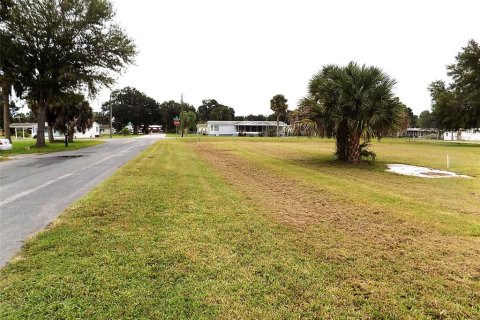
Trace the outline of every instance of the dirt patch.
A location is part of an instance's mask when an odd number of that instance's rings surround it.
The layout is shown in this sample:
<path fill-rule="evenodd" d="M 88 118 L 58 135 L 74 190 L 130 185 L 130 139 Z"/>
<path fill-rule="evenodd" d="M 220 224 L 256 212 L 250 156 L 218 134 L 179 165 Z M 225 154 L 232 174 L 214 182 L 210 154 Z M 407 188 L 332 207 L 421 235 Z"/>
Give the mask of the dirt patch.
<path fill-rule="evenodd" d="M 385 301 L 405 290 L 412 290 L 418 298 L 429 304 L 441 299 L 442 290 L 453 290 L 464 295 L 470 294 L 480 288 L 479 282 L 474 280 L 480 275 L 480 239 L 473 237 L 463 237 L 443 235 L 426 226 L 418 225 L 411 221 L 395 215 L 394 206 L 389 210 L 381 210 L 376 207 L 340 201 L 326 191 L 305 182 L 278 175 L 260 164 L 235 155 L 233 152 L 222 150 L 211 144 L 194 143 L 193 148 L 201 158 L 209 164 L 235 188 L 249 199 L 262 207 L 268 218 L 293 228 L 298 233 L 299 241 L 306 241 L 318 255 L 317 260 L 337 265 L 338 277 L 343 281 L 341 285 L 352 285 L 360 281 L 370 288 L 372 296 Z M 470 296 L 475 300 L 480 301 L 480 293 Z"/>

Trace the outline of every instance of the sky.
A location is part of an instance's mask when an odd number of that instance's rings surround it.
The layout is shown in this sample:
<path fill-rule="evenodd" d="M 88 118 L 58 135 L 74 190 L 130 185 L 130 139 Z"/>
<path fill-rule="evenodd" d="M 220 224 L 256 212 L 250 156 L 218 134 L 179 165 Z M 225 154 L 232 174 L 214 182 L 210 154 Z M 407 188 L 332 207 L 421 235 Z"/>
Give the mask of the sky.
<path fill-rule="evenodd" d="M 455 57 L 471 38 L 480 43 L 480 0 L 433 1 L 427 0 L 382 1 L 366 0 L 315 1 L 299 0 L 283 1 L 255 0 L 230 1 L 202 0 L 111 0 L 117 12 L 116 20 L 134 41 L 139 52 L 135 63 L 119 76 L 113 89 L 132 86 L 158 101 L 179 100 L 182 93 L 186 102 L 198 107 L 203 99 L 215 99 L 220 103 L 234 108 L 237 115 L 270 114 L 270 99 L 277 94 L 282 94 L 288 99 L 289 109 L 295 109 L 299 100 L 307 94 L 307 85 L 312 76 L 328 64 L 346 65 L 350 61 L 379 67 L 396 80 L 395 94 L 417 114 L 430 108 L 431 102 L 427 87 L 434 80 L 448 80 L 445 66 L 455 62 Z M 91 104 L 98 111 L 102 102 L 108 100 L 110 90 L 105 88 Z"/>

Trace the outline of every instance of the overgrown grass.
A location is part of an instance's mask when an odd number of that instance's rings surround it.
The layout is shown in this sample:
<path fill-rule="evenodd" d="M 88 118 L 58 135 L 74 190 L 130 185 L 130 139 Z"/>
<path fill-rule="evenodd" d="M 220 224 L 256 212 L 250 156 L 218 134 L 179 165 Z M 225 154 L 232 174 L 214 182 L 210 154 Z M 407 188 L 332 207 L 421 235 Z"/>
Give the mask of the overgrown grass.
<path fill-rule="evenodd" d="M 440 190 L 446 187 L 479 196 L 478 179 L 425 180 L 398 176 L 383 172 L 383 161 L 397 160 L 405 154 L 387 142 L 375 146 L 382 162 L 353 168 L 332 162 L 332 142 L 312 140 L 233 139 L 162 140 L 121 169 L 102 185 L 68 209 L 49 229 L 28 241 L 20 255 L 0 272 L 0 319 L 60 319 L 247 318 L 266 319 L 331 318 L 480 318 L 479 243 L 471 234 L 476 234 L 480 215 L 474 201 L 463 197 L 454 201 L 446 198 Z M 457 169 L 477 176 L 479 168 L 466 162 Z M 431 218 L 438 209 L 451 217 L 439 224 Z M 413 148 L 411 159 L 422 165 L 421 150 Z M 476 149 L 458 150 L 458 156 L 477 156 Z M 417 199 L 414 195 L 425 188 L 430 194 Z M 435 153 L 428 145 L 425 150 Z"/>
<path fill-rule="evenodd" d="M 36 140 L 32 139 L 19 139 L 17 140 L 13 139 L 12 142 L 13 148 L 10 150 L 0 151 L 0 159 L 6 157 L 23 154 L 40 154 L 63 151 L 74 150 L 78 149 L 92 146 L 103 143 L 103 141 L 97 140 L 78 139 L 73 142 L 69 143 L 68 147 L 65 147 L 64 141 L 57 141 L 53 143 L 47 143 L 45 148 L 39 148 L 35 147 Z"/>

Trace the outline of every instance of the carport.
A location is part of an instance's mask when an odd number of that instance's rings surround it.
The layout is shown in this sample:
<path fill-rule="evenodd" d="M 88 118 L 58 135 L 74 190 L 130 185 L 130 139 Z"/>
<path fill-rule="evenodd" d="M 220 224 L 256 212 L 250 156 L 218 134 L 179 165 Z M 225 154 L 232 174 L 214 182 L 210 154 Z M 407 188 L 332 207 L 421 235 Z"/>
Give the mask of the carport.
<path fill-rule="evenodd" d="M 14 128 L 15 130 L 15 136 L 17 140 L 18 138 L 19 129 L 22 129 L 22 133 L 21 137 L 24 138 L 25 138 L 25 129 L 29 130 L 30 128 L 32 137 L 36 134 L 37 124 L 38 123 L 12 123 L 11 125 L 10 123 L 10 128 Z"/>

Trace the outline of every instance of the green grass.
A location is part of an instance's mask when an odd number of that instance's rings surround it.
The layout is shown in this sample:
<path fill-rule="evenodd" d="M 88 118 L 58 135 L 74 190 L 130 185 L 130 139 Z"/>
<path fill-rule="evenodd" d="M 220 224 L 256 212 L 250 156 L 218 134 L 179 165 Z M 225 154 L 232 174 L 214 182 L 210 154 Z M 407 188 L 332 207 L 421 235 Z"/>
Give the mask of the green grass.
<path fill-rule="evenodd" d="M 160 141 L 118 171 L 107 181 L 73 205 L 46 230 L 27 242 L 21 254 L 0 271 L 0 319 L 183 319 L 188 318 L 253 319 L 360 318 L 391 319 L 418 318 L 431 319 L 480 317 L 479 239 L 476 235 L 480 212 L 473 199 L 445 199 L 443 189 L 479 194 L 478 179 L 425 180 L 396 176 L 382 171 L 385 162 L 413 161 L 418 164 L 434 163 L 430 156 L 447 151 L 463 160 L 456 163 L 459 171 L 479 176 L 479 168 L 464 158 L 478 159 L 478 148 L 432 145 L 419 148 L 389 141 L 374 145 L 382 162 L 353 168 L 332 162 L 332 141 L 280 139 L 227 139 L 207 138 L 200 141 L 193 139 Z M 451 217 L 438 223 L 426 209 Z M 425 188 L 428 193 L 417 200 L 415 195 Z"/>
<path fill-rule="evenodd" d="M 12 142 L 13 148 L 10 150 L 0 151 L 0 160 L 10 156 L 16 155 L 29 154 L 40 154 L 63 151 L 74 150 L 78 149 L 92 146 L 103 143 L 102 141 L 98 140 L 83 140 L 78 139 L 73 142 L 70 142 L 68 147 L 65 147 L 64 141 L 57 141 L 53 143 L 47 143 L 45 148 L 39 148 L 35 147 L 36 140 L 32 139 L 19 139 L 17 140 L 13 139 Z"/>
<path fill-rule="evenodd" d="M 422 223 L 427 223 L 427 227 L 435 227 L 442 232 L 480 236 L 480 221 L 478 204 L 480 200 L 480 144 L 421 142 L 410 143 L 406 140 L 387 139 L 383 141 L 374 143 L 373 148 L 378 155 L 377 161 L 374 165 L 367 164 L 352 166 L 336 162 L 333 157 L 334 145 L 332 140 L 306 139 L 283 139 L 279 141 L 267 138 L 260 140 L 254 138 L 250 140 L 236 141 L 230 139 L 205 141 L 254 162 L 258 165 L 273 171 L 280 175 L 289 177 L 302 181 L 308 181 L 314 186 L 329 192 L 340 200 L 373 206 L 382 210 L 391 211 Z M 474 179 L 431 179 L 394 175 L 385 171 L 387 163 L 401 163 L 431 167 L 446 170 L 446 154 L 450 156 L 450 170 L 475 177 Z"/>

